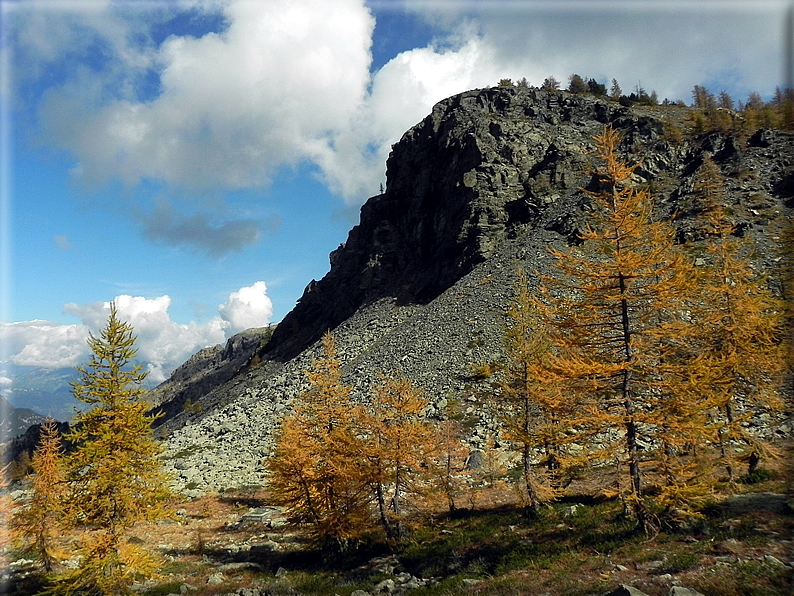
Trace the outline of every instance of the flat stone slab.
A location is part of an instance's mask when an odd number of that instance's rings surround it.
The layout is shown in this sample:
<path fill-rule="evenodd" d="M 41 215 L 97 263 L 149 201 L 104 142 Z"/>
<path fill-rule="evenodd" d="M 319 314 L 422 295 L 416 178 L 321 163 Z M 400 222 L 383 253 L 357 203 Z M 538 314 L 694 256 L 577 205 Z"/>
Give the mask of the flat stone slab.
<path fill-rule="evenodd" d="M 280 527 L 287 524 L 283 513 L 283 509 L 276 507 L 264 507 L 262 508 L 256 508 L 252 509 L 241 517 L 240 523 L 257 523 L 274 527 Z"/>
<path fill-rule="evenodd" d="M 778 493 L 765 492 L 763 493 L 750 493 L 735 495 L 716 505 L 723 510 L 732 513 L 749 513 L 755 511 L 767 511 L 780 514 L 791 512 L 791 506 L 786 495 Z"/>

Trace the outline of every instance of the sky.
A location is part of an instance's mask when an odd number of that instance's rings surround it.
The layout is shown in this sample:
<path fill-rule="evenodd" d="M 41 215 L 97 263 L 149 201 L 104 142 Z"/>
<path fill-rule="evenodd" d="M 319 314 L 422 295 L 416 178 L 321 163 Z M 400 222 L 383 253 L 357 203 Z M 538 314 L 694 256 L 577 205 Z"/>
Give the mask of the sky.
<path fill-rule="evenodd" d="M 614 0 L 499 1 L 345 0 L 2 0 L 0 116 L 0 391 L 10 389 L 18 367 L 72 367 L 87 361 L 86 336 L 103 328 L 110 300 L 138 334 L 139 357 L 158 382 L 200 348 L 220 343 L 243 329 L 277 323 L 291 310 L 309 282 L 328 273 L 329 253 L 345 241 L 363 203 L 385 184 L 385 162 L 392 145 L 442 99 L 465 90 L 496 85 L 504 77 L 538 86 L 550 75 L 565 84 L 572 73 L 610 85 L 614 77 L 626 94 L 640 86 L 662 98 L 690 100 L 695 84 L 745 100 L 752 90 L 769 99 L 785 79 L 785 22 L 794 6 L 789 0 Z"/>

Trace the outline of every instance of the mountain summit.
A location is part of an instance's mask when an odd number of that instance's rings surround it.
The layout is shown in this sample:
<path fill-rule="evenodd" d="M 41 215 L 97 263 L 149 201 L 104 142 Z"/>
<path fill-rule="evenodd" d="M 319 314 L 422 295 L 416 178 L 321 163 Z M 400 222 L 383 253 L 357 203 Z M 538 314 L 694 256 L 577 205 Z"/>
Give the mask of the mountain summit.
<path fill-rule="evenodd" d="M 674 106 L 626 107 L 604 98 L 523 87 L 500 87 L 465 92 L 438 103 L 426 118 L 406 132 L 393 149 L 387 163 L 386 192 L 368 200 L 346 242 L 330 255 L 330 273 L 308 285 L 300 301 L 268 338 L 240 343 L 245 352 L 230 354 L 218 384 L 202 382 L 200 390 L 170 388 L 163 408 L 169 414 L 161 429 L 171 455 L 168 462 L 177 479 L 177 488 L 199 491 L 262 483 L 261 460 L 270 454 L 273 433 L 293 398 L 307 388 L 304 372 L 318 353 L 317 341 L 327 329 L 334 331 L 346 381 L 363 397 L 378 375 L 398 370 L 424 389 L 431 400 L 429 415 L 440 415 L 451 402 L 471 421 L 471 446 L 484 445 L 493 420 L 480 403 L 472 377 L 472 363 L 495 362 L 503 358 L 502 333 L 506 301 L 512 296 L 516 269 L 549 273 L 549 247 L 578 243 L 591 201 L 583 189 L 598 185 L 589 170 L 594 136 L 610 125 L 622 135 L 620 149 L 628 162 L 642 161 L 633 178 L 653 191 L 659 217 L 674 217 L 680 242 L 703 243 L 691 199 L 699 167 L 708 155 L 725 178 L 732 220 L 741 234 L 752 236 L 758 246 L 756 268 L 780 277 L 778 245 L 794 209 L 794 134 L 770 130 L 692 133 L 689 108 Z M 180 384 L 192 385 L 184 369 Z M 201 369 L 202 380 L 213 377 Z"/>
<path fill-rule="evenodd" d="M 368 200 L 361 210 L 360 223 L 350 231 L 347 241 L 330 255 L 331 270 L 321 281 L 311 281 L 295 309 L 285 317 L 263 355 L 283 361 L 291 358 L 370 301 L 389 296 L 401 303 L 427 304 L 495 252 L 501 243 L 523 226 L 549 226 L 549 216 L 559 217 L 566 200 L 586 179 L 584 149 L 592 147 L 592 138 L 607 123 L 627 132 L 627 148 L 653 147 L 663 158 L 657 169 L 669 165 L 676 150 L 664 145 L 661 122 L 648 119 L 633 121 L 628 109 L 606 100 L 534 89 L 499 87 L 465 92 L 438 103 L 424 120 L 410 129 L 394 147 L 388 159 L 386 192 Z"/>

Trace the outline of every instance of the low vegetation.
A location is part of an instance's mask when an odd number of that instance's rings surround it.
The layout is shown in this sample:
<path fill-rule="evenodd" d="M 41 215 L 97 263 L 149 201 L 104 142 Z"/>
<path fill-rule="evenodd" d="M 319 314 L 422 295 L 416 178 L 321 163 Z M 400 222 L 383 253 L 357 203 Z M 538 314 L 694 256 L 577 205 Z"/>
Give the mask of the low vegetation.
<path fill-rule="evenodd" d="M 734 508 L 716 498 L 702 509 L 703 517 L 695 522 L 667 528 L 650 537 L 636 531 L 636 523 L 624 516 L 620 500 L 573 494 L 552 504 L 542 506 L 536 518 L 528 519 L 505 478 L 496 485 L 479 491 L 475 502 L 452 513 L 440 509 L 408 538 L 388 542 L 380 531 L 361 537 L 342 552 L 313 546 L 311 526 L 292 527 L 244 520 L 246 514 L 266 506 L 270 499 L 267 491 L 235 491 L 176 504 L 178 518 L 163 525 L 140 523 L 133 527 L 129 539 L 162 555 L 166 562 L 153 580 L 136 583 L 136 591 L 145 596 L 177 594 L 184 590 L 197 596 L 231 594 L 246 589 L 265 594 L 350 595 L 358 589 L 374 594 L 378 585 L 391 579 L 399 586 L 408 576 L 424 581 L 410 592 L 416 596 L 469 594 L 483 596 L 554 594 L 562 596 L 601 595 L 622 584 L 630 584 L 652 596 L 666 596 L 671 585 L 691 586 L 707 596 L 790 595 L 794 574 L 786 542 L 794 516 L 794 511 L 785 508 L 784 483 L 780 480 L 767 480 L 751 487 L 745 506 Z M 37 594 L 41 586 L 38 576 L 31 574 L 16 584 L 16 594 Z M 737 490 L 725 484 L 720 490 Z"/>

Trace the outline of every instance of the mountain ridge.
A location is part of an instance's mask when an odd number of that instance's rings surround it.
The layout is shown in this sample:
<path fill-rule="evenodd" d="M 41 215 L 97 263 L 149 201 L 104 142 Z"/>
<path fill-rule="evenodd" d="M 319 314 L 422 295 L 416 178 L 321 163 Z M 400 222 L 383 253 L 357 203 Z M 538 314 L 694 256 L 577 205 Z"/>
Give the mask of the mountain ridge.
<path fill-rule="evenodd" d="M 389 156 L 386 191 L 362 205 L 360 223 L 350 231 L 347 242 L 331 254 L 331 270 L 322 280 L 310 283 L 301 300 L 237 374 L 194 400 L 192 409 L 175 409 L 160 429 L 168 450 L 167 467 L 175 475 L 175 488 L 197 492 L 262 483 L 262 460 L 269 455 L 277 423 L 290 409 L 290 401 L 308 388 L 304 372 L 319 354 L 317 340 L 327 329 L 335 332 L 345 382 L 352 385 L 355 398 L 364 399 L 379 375 L 397 372 L 405 374 L 424 390 L 430 401 L 427 415 L 441 418 L 452 403 L 470 422 L 469 446 L 474 450 L 483 448 L 495 428 L 493 417 L 481 401 L 472 373 L 472 364 L 495 362 L 503 358 L 502 336 L 505 304 L 512 295 L 516 269 L 552 274 L 547 247 L 563 248 L 575 241 L 586 220 L 590 201 L 580 189 L 595 184 L 588 167 L 594 136 L 610 124 L 622 134 L 621 150 L 628 162 L 643 160 L 635 172 L 637 182 L 652 187 L 660 216 L 674 216 L 679 238 L 697 244 L 697 213 L 687 207 L 699 166 L 708 154 L 724 174 L 735 225 L 757 243 L 756 266 L 772 274 L 780 266 L 779 239 L 790 223 L 794 201 L 794 134 L 764 129 L 741 135 L 716 131 L 695 135 L 672 131 L 686 124 L 687 107 L 627 108 L 605 99 L 554 91 L 499 87 L 465 92 L 438 103 L 427 117 L 406 132 Z M 765 436 L 791 433 L 789 421 L 755 420 L 755 430 Z"/>
<path fill-rule="evenodd" d="M 529 129 L 534 121 L 556 126 L 567 120 L 595 122 L 602 126 L 627 116 L 628 109 L 609 101 L 540 90 L 498 87 L 465 92 L 437 103 L 430 114 L 404 134 L 387 159 L 387 181 L 385 193 L 372 197 L 362 206 L 360 223 L 352 229 L 346 242 L 330 255 L 331 271 L 320 281 L 312 280 L 295 308 L 284 318 L 261 355 L 268 359 L 289 360 L 321 336 L 324 331 L 339 324 L 366 302 L 390 295 L 403 303 L 427 303 L 490 255 L 512 226 L 528 222 L 540 206 L 525 199 L 546 190 L 545 178 L 551 188 L 568 189 L 575 154 L 549 140 L 533 145 L 541 154 L 520 147 L 513 137 Z M 512 145 L 519 149 L 511 155 L 498 156 Z M 499 119 L 511 120 L 511 126 L 500 125 Z M 490 172 L 482 167 L 485 162 L 496 168 Z M 337 290 L 341 285 L 349 288 L 343 294 Z"/>

